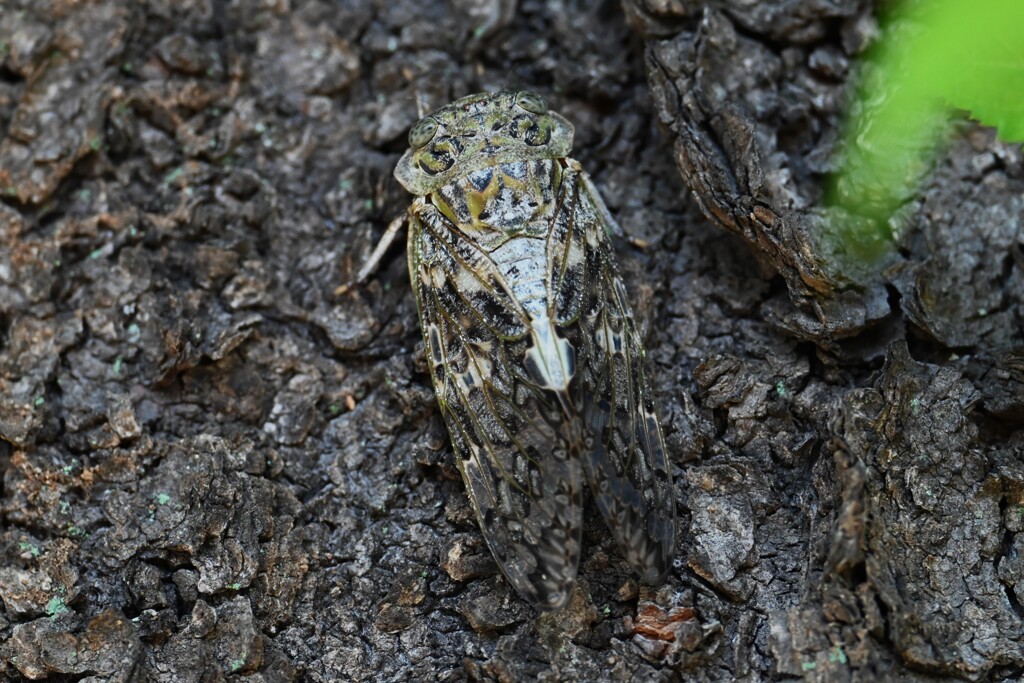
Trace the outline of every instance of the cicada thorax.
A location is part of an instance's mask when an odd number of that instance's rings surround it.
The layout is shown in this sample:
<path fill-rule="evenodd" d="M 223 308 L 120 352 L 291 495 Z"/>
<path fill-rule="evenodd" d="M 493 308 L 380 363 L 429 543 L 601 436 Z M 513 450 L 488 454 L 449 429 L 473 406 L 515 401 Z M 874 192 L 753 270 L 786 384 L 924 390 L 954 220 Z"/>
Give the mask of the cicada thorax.
<path fill-rule="evenodd" d="M 499 276 L 499 282 L 521 313 L 527 328 L 527 345 L 521 363 L 539 388 L 559 392 L 565 419 L 579 413 L 578 406 L 571 405 L 570 388 L 576 376 L 577 344 L 571 326 L 578 319 L 583 306 L 585 269 L 583 243 L 587 220 L 596 218 L 559 209 L 572 202 L 578 189 L 578 178 L 560 159 L 542 159 L 497 164 L 468 174 L 444 186 L 431 196 L 431 201 L 461 235 L 487 254 Z M 468 281 L 463 291 L 474 289 Z M 491 298 L 485 293 L 482 304 Z"/>
<path fill-rule="evenodd" d="M 561 183 L 562 165 L 559 160 L 551 159 L 499 163 L 464 175 L 443 186 L 431 195 L 432 202 L 458 228 L 484 241 L 481 246 L 497 244 L 515 236 L 546 237 L 548 224 L 555 212 L 555 204 Z"/>

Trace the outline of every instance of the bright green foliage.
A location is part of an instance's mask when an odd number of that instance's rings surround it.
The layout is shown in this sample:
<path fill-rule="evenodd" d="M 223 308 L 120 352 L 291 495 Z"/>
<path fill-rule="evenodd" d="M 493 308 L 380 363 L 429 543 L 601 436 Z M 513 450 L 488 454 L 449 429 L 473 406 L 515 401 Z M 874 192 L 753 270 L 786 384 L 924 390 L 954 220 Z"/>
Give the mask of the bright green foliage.
<path fill-rule="evenodd" d="M 886 237 L 890 230 L 884 227 L 902 204 L 912 197 L 949 131 L 949 121 L 957 109 L 965 111 L 982 123 L 996 128 L 1001 140 L 1024 141 L 1024 0 L 925 0 L 905 4 L 886 23 L 885 38 L 871 56 L 847 132 L 844 164 L 830 191 L 830 204 L 857 216 L 870 218 Z M 865 235 L 854 235 L 851 227 L 851 242 Z"/>

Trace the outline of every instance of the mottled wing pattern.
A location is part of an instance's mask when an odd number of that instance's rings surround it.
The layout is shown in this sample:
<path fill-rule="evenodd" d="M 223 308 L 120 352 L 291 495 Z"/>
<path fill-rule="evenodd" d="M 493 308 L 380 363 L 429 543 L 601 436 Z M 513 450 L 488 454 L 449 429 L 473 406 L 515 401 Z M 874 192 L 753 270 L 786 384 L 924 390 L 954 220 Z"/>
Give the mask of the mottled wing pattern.
<path fill-rule="evenodd" d="M 675 511 L 671 472 L 652 394 L 645 377 L 644 352 L 622 280 L 618 273 L 607 230 L 614 224 L 599 195 L 584 173 L 572 162 L 563 179 L 560 209 L 552 225 L 549 243 L 552 303 L 556 308 L 556 323 L 564 329 L 577 354 L 577 375 L 571 388 L 573 400 L 593 434 L 592 445 L 583 455 L 583 468 L 598 507 L 623 554 L 646 582 L 657 582 L 668 572 L 675 552 Z"/>
<path fill-rule="evenodd" d="M 530 344 L 528 319 L 487 254 L 430 204 L 421 204 L 410 213 L 409 253 L 411 278 L 416 293 L 428 359 L 439 402 L 450 433 L 459 466 L 478 515 L 481 530 L 502 571 L 518 592 L 540 610 L 559 609 L 568 601 L 575 580 L 581 545 L 581 481 L 579 427 L 566 420 L 556 396 L 537 388 L 524 369 L 522 361 Z"/>

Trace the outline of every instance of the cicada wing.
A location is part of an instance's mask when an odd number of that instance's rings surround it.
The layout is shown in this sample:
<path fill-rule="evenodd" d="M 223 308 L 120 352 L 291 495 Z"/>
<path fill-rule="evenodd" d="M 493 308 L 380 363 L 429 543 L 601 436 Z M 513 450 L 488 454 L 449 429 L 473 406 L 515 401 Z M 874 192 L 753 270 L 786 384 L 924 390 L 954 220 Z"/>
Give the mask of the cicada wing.
<path fill-rule="evenodd" d="M 559 215 L 552 224 L 551 300 L 557 303 L 558 323 L 576 331 L 570 337 L 578 357 L 574 402 L 592 434 L 592 445 L 583 455 L 583 468 L 598 507 L 624 556 L 645 581 L 655 582 L 663 578 L 671 566 L 675 550 L 675 507 L 671 471 L 653 397 L 645 375 L 644 352 L 621 277 L 618 273 L 608 232 L 613 229 L 607 209 L 585 174 L 573 162 L 564 177 Z"/>
<path fill-rule="evenodd" d="M 579 428 L 567 423 L 556 401 L 533 383 L 522 365 L 528 345 L 526 318 L 488 256 L 437 211 L 427 206 L 410 216 L 409 261 L 431 373 L 441 410 L 448 427 L 459 467 L 483 534 L 501 570 L 522 597 L 540 610 L 556 610 L 566 605 L 574 585 L 580 556 L 582 520 Z"/>

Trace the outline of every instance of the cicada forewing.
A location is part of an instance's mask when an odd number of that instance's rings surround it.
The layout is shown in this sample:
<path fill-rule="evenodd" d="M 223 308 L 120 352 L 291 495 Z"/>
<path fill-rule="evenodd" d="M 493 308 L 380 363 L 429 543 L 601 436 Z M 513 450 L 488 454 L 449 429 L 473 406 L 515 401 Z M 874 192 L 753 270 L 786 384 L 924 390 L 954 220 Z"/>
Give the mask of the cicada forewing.
<path fill-rule="evenodd" d="M 451 437 L 457 461 L 484 536 L 504 575 L 524 598 L 541 610 L 559 609 L 567 603 L 575 581 L 581 546 L 581 424 L 566 417 L 562 398 L 536 384 L 523 363 L 530 349 L 530 320 L 487 253 L 436 208 L 419 200 L 410 212 L 409 254 L 411 279 L 414 283 L 429 365 L 438 400 Z"/>
<path fill-rule="evenodd" d="M 646 379 L 644 350 L 615 260 L 609 235 L 613 226 L 609 212 L 586 174 L 571 159 L 562 184 L 562 199 L 549 238 L 552 305 L 556 308 L 559 324 L 576 351 L 577 371 L 572 389 L 574 402 L 590 435 L 583 453 L 583 469 L 598 508 L 626 559 L 646 582 L 658 582 L 670 569 L 675 547 L 675 509 L 672 477 L 651 389 Z"/>

